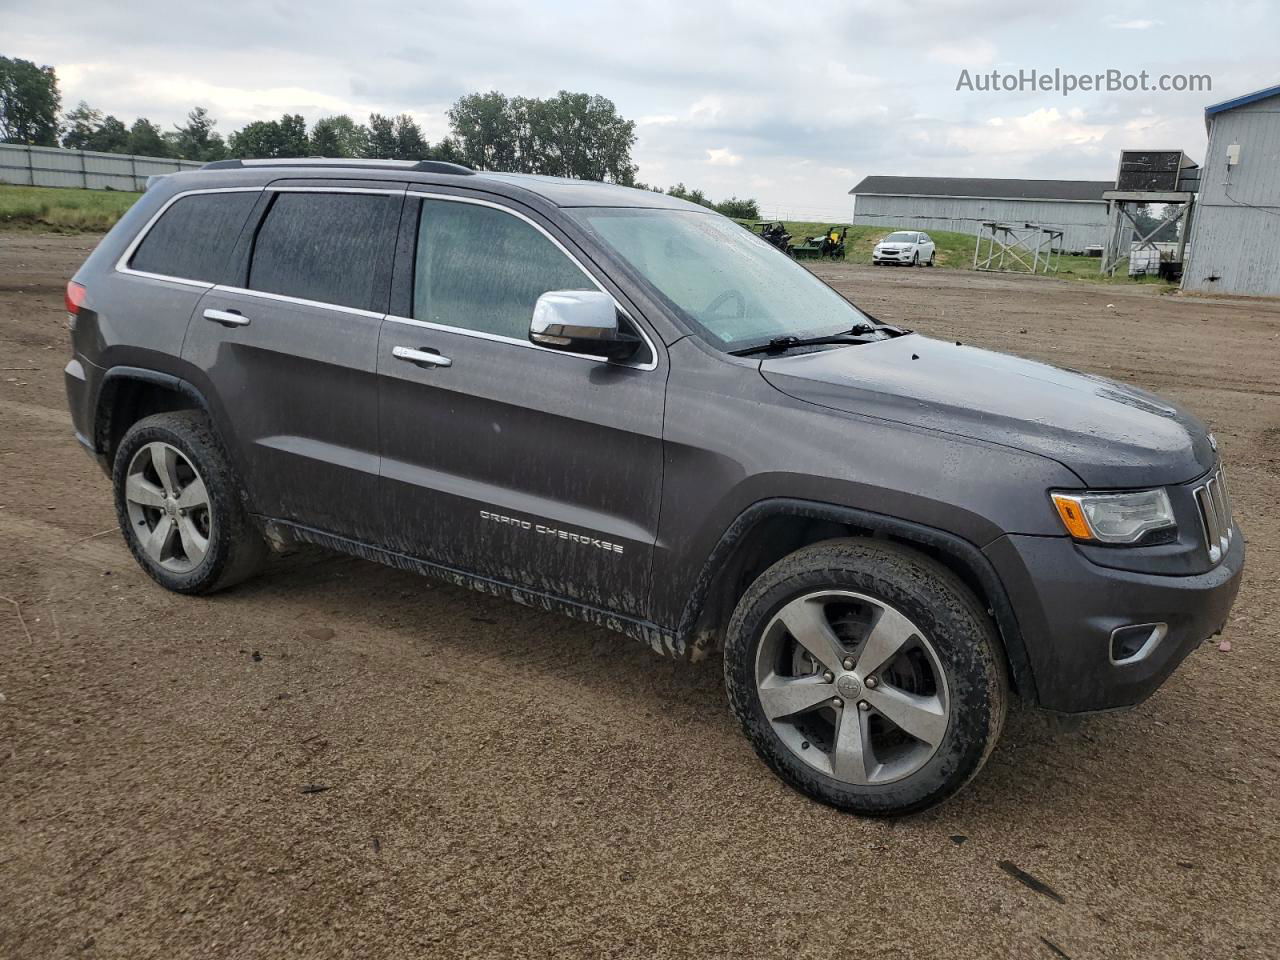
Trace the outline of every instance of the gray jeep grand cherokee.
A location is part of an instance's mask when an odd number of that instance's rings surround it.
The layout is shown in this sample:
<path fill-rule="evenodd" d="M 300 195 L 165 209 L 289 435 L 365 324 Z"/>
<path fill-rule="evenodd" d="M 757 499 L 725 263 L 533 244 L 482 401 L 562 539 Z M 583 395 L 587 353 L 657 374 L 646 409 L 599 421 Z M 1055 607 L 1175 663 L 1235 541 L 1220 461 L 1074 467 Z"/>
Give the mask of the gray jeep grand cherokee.
<path fill-rule="evenodd" d="M 1213 437 L 1186 411 L 1135 388 L 925 336 L 876 321 L 744 228 L 703 208 L 655 193 L 595 183 L 473 172 L 447 163 L 230 161 L 159 179 L 100 244 L 67 287 L 73 352 L 65 376 L 77 437 L 111 476 L 121 531 L 140 565 L 165 588 L 190 594 L 220 590 L 254 573 L 270 549 L 307 541 L 566 613 L 636 637 L 660 653 L 695 659 L 722 650 L 729 703 L 759 756 L 784 780 L 818 800 L 863 814 L 900 814 L 938 803 L 973 778 L 996 743 L 1011 695 L 1052 712 L 1076 713 L 1130 706 L 1146 698 L 1200 642 L 1221 630 L 1236 593 L 1244 559 Z"/>

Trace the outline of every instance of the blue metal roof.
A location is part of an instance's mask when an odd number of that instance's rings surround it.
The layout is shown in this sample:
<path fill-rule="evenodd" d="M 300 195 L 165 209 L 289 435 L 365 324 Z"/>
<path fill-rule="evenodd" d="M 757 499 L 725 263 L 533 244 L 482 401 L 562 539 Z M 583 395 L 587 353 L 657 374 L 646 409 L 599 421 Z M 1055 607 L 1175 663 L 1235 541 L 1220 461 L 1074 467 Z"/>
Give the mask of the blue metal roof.
<path fill-rule="evenodd" d="M 1206 119 L 1210 116 L 1274 96 L 1280 95 L 1280 85 L 1277 85 L 1205 107 Z"/>

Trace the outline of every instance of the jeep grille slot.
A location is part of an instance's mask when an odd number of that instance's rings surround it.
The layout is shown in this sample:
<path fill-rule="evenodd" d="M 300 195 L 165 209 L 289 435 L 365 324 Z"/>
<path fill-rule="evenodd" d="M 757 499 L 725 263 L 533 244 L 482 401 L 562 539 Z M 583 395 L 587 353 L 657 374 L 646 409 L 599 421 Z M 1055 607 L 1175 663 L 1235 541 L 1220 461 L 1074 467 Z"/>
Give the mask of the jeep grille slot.
<path fill-rule="evenodd" d="M 1201 516 L 1205 542 L 1211 562 L 1216 563 L 1226 554 L 1233 535 L 1231 509 L 1222 469 L 1220 465 L 1206 482 L 1193 491 Z"/>

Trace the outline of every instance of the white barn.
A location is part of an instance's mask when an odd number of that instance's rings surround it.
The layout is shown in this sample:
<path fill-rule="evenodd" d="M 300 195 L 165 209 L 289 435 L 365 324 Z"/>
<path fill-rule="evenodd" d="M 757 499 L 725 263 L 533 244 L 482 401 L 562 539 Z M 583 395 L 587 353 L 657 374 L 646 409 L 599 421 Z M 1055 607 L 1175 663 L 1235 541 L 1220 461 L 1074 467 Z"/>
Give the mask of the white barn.
<path fill-rule="evenodd" d="M 1109 215 L 1102 194 L 1115 186 L 1107 181 L 999 179 L 983 178 L 868 176 L 849 191 L 854 198 L 853 225 L 883 226 L 887 231 L 898 228 L 976 233 L 982 221 L 994 221 L 1019 225 L 1030 223 L 1064 230 L 1061 250 L 1074 253 L 1103 244 Z"/>

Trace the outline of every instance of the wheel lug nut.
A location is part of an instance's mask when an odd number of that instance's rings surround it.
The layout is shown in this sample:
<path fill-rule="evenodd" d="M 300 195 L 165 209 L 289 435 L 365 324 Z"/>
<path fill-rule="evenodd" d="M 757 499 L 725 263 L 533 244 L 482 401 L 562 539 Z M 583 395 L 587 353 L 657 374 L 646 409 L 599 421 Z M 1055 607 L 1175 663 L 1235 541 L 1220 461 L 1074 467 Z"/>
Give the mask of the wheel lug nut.
<path fill-rule="evenodd" d="M 870 706 L 868 702 L 864 700 L 858 702 L 858 709 L 865 712 L 865 711 L 869 710 Z"/>
<path fill-rule="evenodd" d="M 845 670 L 852 670 L 854 667 L 854 662 L 852 658 L 846 658 L 843 662 L 843 666 Z"/>
<path fill-rule="evenodd" d="M 839 697 L 831 699 L 832 706 L 838 709 L 843 707 L 844 703 Z"/>
<path fill-rule="evenodd" d="M 834 680 L 834 674 L 828 670 L 823 673 L 823 679 L 825 683 L 832 683 Z"/>
<path fill-rule="evenodd" d="M 875 676 L 867 676 L 864 681 L 865 686 L 869 689 L 873 689 L 877 686 L 878 682 Z"/>

